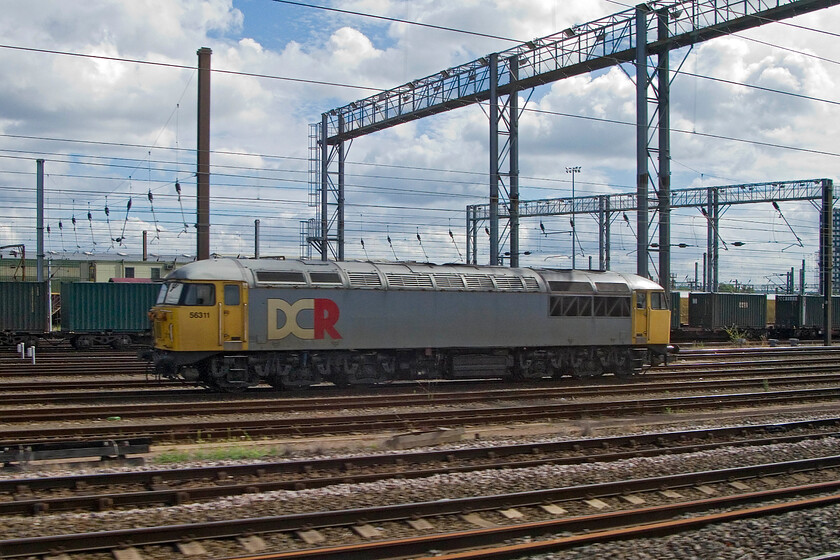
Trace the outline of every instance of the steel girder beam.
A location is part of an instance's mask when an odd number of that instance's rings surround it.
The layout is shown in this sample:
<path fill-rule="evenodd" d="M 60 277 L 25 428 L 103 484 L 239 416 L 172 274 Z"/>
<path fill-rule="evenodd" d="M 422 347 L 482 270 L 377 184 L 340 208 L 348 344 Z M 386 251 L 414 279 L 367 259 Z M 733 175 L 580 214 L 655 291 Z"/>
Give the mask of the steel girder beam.
<path fill-rule="evenodd" d="M 640 4 L 636 9 L 634 30 L 636 35 L 635 47 L 636 85 L 636 104 L 637 118 L 636 122 L 637 192 L 637 266 L 636 272 L 639 276 L 648 277 L 648 185 L 650 178 L 648 166 L 649 152 L 648 92 L 650 85 L 650 80 L 648 72 L 647 49 L 647 19 L 650 9 L 646 4 Z"/>
<path fill-rule="evenodd" d="M 825 345 L 830 345 L 832 337 L 832 302 L 833 287 L 832 282 L 834 245 L 833 244 L 833 184 L 832 180 L 824 179 L 822 183 L 822 202 L 820 216 L 820 270 L 821 286 L 823 297 L 824 326 L 823 339 Z"/>
<path fill-rule="evenodd" d="M 316 208 L 316 218 L 301 222 L 301 258 L 311 258 L 313 248 L 318 252 L 320 260 L 326 261 L 331 257 L 336 260 L 344 261 L 345 168 L 346 152 L 345 142 L 332 145 L 327 142 L 323 132 L 327 130 L 326 124 L 327 114 L 323 114 L 321 125 L 310 125 L 310 177 L 309 206 Z M 334 236 L 329 234 L 335 229 Z"/>
<path fill-rule="evenodd" d="M 658 41 L 666 43 L 666 48 L 659 51 L 657 72 L 658 84 L 658 160 L 659 164 L 658 177 L 659 249 L 659 283 L 665 288 L 666 300 L 670 302 L 670 290 L 671 286 L 670 275 L 670 248 L 671 244 L 670 233 L 670 182 L 671 178 L 670 159 L 670 54 L 669 31 L 667 23 L 671 13 L 667 10 L 658 10 Z"/>
<path fill-rule="evenodd" d="M 829 179 L 810 179 L 804 180 L 768 182 L 671 190 L 671 208 L 705 207 L 708 202 L 708 193 L 710 189 L 718 193 L 720 204 L 727 205 L 780 201 L 807 200 L 819 200 L 822 195 L 822 182 Z M 529 201 L 520 201 L 519 209 L 521 218 L 567 215 L 574 214 L 596 214 L 599 210 L 599 202 L 603 196 L 609 200 L 611 212 L 637 211 L 636 196 L 633 192 L 621 194 L 558 198 Z M 467 206 L 474 212 L 473 219 L 479 222 L 488 220 L 488 204 Z M 657 197 L 649 197 L 648 204 L 655 207 L 659 204 Z M 504 213 L 500 211 L 500 218 L 508 218 Z"/>
<path fill-rule="evenodd" d="M 499 75 L 497 69 L 500 61 L 497 54 L 491 54 L 489 59 L 491 83 L 490 90 L 489 122 L 490 172 L 490 264 L 503 264 L 502 248 L 507 239 L 509 243 L 509 263 L 511 267 L 519 267 L 519 240 L 518 221 L 519 187 L 518 122 L 519 116 L 518 93 L 515 87 L 507 97 L 502 97 L 497 94 L 497 80 L 492 77 Z M 498 217 L 498 209 L 500 204 L 507 207 L 507 213 L 509 217 L 509 230 L 505 236 L 505 228 L 500 228 Z M 518 59 L 505 61 L 510 83 L 515 84 L 518 71 Z M 507 171 L 504 168 L 506 160 L 508 165 Z"/>

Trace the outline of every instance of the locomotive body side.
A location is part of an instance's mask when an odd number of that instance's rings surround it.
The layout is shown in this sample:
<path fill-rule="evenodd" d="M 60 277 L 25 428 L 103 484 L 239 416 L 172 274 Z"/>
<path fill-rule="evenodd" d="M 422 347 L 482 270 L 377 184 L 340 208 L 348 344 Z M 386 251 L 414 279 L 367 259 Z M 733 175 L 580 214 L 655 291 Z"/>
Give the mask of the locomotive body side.
<path fill-rule="evenodd" d="M 612 371 L 626 375 L 665 354 L 670 318 L 658 285 L 638 277 L 613 273 L 394 263 L 311 263 L 299 261 L 243 261 L 224 259 L 185 266 L 170 277 L 153 311 L 155 342 L 154 360 L 158 372 L 200 382 L 226 391 L 266 382 L 279 387 L 299 387 L 325 380 L 340 384 L 373 383 L 395 379 L 487 377 L 538 377 L 571 373 L 586 376 Z"/>

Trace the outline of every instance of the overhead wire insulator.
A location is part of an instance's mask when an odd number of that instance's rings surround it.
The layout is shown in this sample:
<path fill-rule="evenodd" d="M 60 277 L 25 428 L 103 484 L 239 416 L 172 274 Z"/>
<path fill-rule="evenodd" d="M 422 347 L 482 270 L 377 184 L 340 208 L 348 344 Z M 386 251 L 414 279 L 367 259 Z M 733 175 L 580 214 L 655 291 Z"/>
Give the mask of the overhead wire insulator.
<path fill-rule="evenodd" d="M 775 200 L 771 201 L 773 208 L 778 212 L 779 216 L 785 223 L 795 238 L 799 247 L 805 247 L 801 239 L 797 234 L 782 212 L 779 206 Z"/>
<path fill-rule="evenodd" d="M 77 224 L 75 216 L 75 202 L 73 199 L 73 213 L 71 218 L 71 222 L 73 227 L 74 238 L 76 246 L 77 251 L 81 248 L 78 241 L 77 229 L 76 226 Z"/>
<path fill-rule="evenodd" d="M 111 248 L 115 247 L 114 246 L 114 240 L 111 227 L 110 220 L 110 212 L 107 201 L 107 196 L 106 198 L 106 202 L 104 210 L 106 217 L 106 221 L 108 229 Z"/>
<path fill-rule="evenodd" d="M 455 240 L 454 235 L 451 229 L 449 229 L 449 235 L 455 247 L 458 254 L 459 260 L 459 261 L 463 261 L 463 257 L 457 244 Z"/>
<path fill-rule="evenodd" d="M 178 180 L 176 178 L 175 184 L 175 188 L 177 196 L 181 211 L 183 224 L 183 229 L 178 235 L 180 238 L 180 235 L 187 232 L 189 227 L 186 219 L 185 214 L 181 197 L 181 186 Z"/>
<path fill-rule="evenodd" d="M 419 227 L 417 230 L 416 237 L 426 260 L 426 262 L 430 262 L 429 261 L 428 255 L 427 255 L 423 246 L 421 237 L 419 233 Z"/>
<path fill-rule="evenodd" d="M 88 208 L 87 217 L 89 224 L 89 231 L 90 231 L 93 248 L 93 250 L 95 250 L 97 243 L 96 243 L 93 231 L 92 224 L 92 214 L 90 209 L 90 205 L 88 202 Z"/>
<path fill-rule="evenodd" d="M 113 240 L 122 245 L 124 245 L 126 225 L 130 210 L 132 206 L 132 199 L 133 198 L 129 197 L 126 207 L 126 213 L 122 230 L 120 237 Z"/>
<path fill-rule="evenodd" d="M 154 198 L 151 189 L 149 189 L 147 195 L 149 202 L 151 211 L 153 216 L 153 220 L 155 225 L 155 229 L 156 233 L 154 239 L 160 239 L 160 229 L 157 220 L 153 202 Z"/>
<path fill-rule="evenodd" d="M 386 237 L 388 243 L 391 249 L 394 256 L 395 261 L 399 261 L 399 260 L 395 252 L 390 235 L 388 234 Z"/>

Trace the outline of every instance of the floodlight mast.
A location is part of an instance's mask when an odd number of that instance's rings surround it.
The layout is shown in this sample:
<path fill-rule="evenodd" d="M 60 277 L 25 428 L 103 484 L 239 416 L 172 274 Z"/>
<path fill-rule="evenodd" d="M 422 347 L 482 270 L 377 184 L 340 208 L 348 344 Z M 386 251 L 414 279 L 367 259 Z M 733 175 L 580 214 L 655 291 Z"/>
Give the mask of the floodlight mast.
<path fill-rule="evenodd" d="M 747 2 L 740 0 L 681 0 L 675 3 L 653 0 L 633 8 L 538 39 L 526 42 L 492 56 L 498 64 L 490 64 L 490 55 L 402 85 L 324 113 L 318 140 L 320 152 L 327 152 L 354 138 L 410 121 L 480 102 L 499 103 L 498 98 L 558 80 L 625 63 L 634 63 L 637 68 L 637 111 L 639 115 L 637 137 L 637 193 L 645 206 L 649 184 L 661 189 L 662 181 L 650 176 L 647 166 L 654 150 L 662 150 L 663 138 L 659 139 L 659 149 L 649 146 L 650 124 L 646 117 L 648 98 L 657 102 L 660 113 L 667 112 L 657 88 L 652 87 L 651 69 L 659 74 L 660 84 L 668 81 L 668 65 L 662 63 L 671 50 L 840 4 L 840 0 L 782 0 Z M 338 219 L 324 219 L 323 195 L 331 191 L 336 200 L 328 200 L 329 208 L 338 207 L 331 216 L 343 215 L 344 197 L 323 178 L 342 174 L 334 168 L 342 158 L 322 157 L 317 165 L 320 178 L 313 180 L 312 189 L 322 189 L 319 220 L 305 224 L 307 249 L 316 248 L 323 259 L 344 254 L 342 248 L 331 248 L 332 243 L 343 245 L 343 232 L 330 234 L 331 226 L 342 227 Z M 637 272 L 647 277 L 648 211 L 640 207 L 638 219 L 639 253 L 637 257 Z M 490 263 L 497 263 L 507 234 L 515 244 L 519 238 L 513 221 L 508 229 L 492 223 L 491 228 L 497 235 L 491 239 Z M 501 188 L 499 199 L 491 196 L 491 203 L 498 208 L 516 204 L 511 192 L 509 201 L 500 200 L 505 193 Z M 651 54 L 659 57 L 660 63 L 650 69 L 646 60 Z M 647 29 L 658 29 L 657 40 L 648 42 Z M 499 171 L 491 168 L 490 184 L 498 180 Z M 492 130 L 497 134 L 517 134 L 515 130 Z M 495 84 L 495 99 L 491 98 L 491 83 Z M 669 209 L 660 207 L 659 212 L 668 215 Z M 511 68 L 511 60 L 516 60 L 517 68 Z M 660 163 L 659 175 L 665 174 Z"/>

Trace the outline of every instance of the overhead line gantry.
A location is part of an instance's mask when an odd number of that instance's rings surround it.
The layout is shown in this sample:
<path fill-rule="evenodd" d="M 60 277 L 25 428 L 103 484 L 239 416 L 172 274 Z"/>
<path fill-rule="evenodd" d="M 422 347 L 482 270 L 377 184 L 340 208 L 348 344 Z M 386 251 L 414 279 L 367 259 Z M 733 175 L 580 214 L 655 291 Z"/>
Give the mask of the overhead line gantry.
<path fill-rule="evenodd" d="M 518 106 L 518 92 L 558 80 L 625 63 L 635 64 L 637 108 L 636 144 L 637 164 L 637 274 L 648 276 L 649 188 L 658 195 L 654 212 L 659 214 L 659 273 L 666 286 L 670 273 L 670 155 L 669 104 L 671 75 L 668 56 L 671 50 L 833 6 L 840 0 L 684 0 L 668 2 L 654 0 L 621 12 L 557 32 L 358 100 L 322 114 L 320 122 L 310 125 L 310 205 L 316 206 L 316 218 L 302 223 L 301 232 L 302 257 L 310 256 L 314 248 L 323 260 L 344 258 L 345 160 L 352 139 L 407 122 L 473 104 L 489 102 L 490 139 L 489 180 L 490 264 L 500 264 L 500 246 L 509 241 L 510 266 L 518 266 L 519 250 L 518 122 L 521 110 Z M 500 227 L 500 215 L 507 216 L 507 224 Z"/>
<path fill-rule="evenodd" d="M 787 201 L 810 201 L 820 213 L 820 293 L 825 293 L 826 278 L 824 271 L 833 265 L 825 259 L 832 253 L 831 237 L 832 233 L 833 183 L 832 179 L 806 179 L 808 180 L 785 181 L 678 189 L 670 191 L 670 208 L 695 208 L 706 217 L 707 225 L 707 265 L 703 285 L 714 292 L 719 283 L 718 276 L 720 247 L 719 222 L 726 209 L 733 205 L 782 202 Z M 610 270 L 610 225 L 618 214 L 638 211 L 638 199 L 635 193 L 616 194 L 520 201 L 519 217 L 528 218 L 586 214 L 595 216 L 599 227 L 599 270 Z M 477 264 L 477 242 L 481 224 L 490 219 L 490 204 L 466 206 L 467 263 Z M 654 208 L 661 206 L 658 197 L 649 197 L 647 206 Z M 650 246 L 660 253 L 665 248 L 658 244 Z M 498 217 L 509 218 L 503 210 Z"/>

